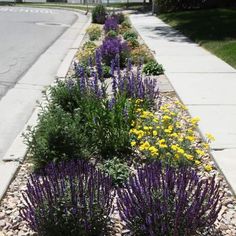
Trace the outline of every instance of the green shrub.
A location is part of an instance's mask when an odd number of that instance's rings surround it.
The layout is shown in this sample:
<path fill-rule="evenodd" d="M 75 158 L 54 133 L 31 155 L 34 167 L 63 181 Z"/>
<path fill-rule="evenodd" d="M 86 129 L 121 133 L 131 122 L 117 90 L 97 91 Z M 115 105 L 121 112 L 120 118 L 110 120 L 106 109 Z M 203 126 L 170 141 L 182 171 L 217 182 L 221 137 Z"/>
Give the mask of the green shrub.
<path fill-rule="evenodd" d="M 113 38 L 118 36 L 118 32 L 114 31 L 115 30 L 111 30 L 107 32 L 106 36 L 109 37 L 113 37 Z"/>
<path fill-rule="evenodd" d="M 146 45 L 141 45 L 137 47 L 132 50 L 131 51 L 131 58 L 133 63 L 137 65 L 141 60 L 143 63 L 147 63 L 149 61 L 154 59 L 152 54 L 150 52 Z"/>
<path fill-rule="evenodd" d="M 138 47 L 139 45 L 139 43 L 137 39 L 130 37 L 132 38 L 128 38 L 127 41 L 129 47 L 133 49 Z"/>
<path fill-rule="evenodd" d="M 102 31 L 99 25 L 96 25 L 94 24 L 90 26 L 87 30 L 87 32 L 89 36 L 89 38 L 91 41 L 98 40 L 101 36 Z"/>
<path fill-rule="evenodd" d="M 24 134 L 25 138 L 25 141 L 29 148 L 29 152 L 32 156 L 32 161 L 37 169 L 47 165 L 50 161 L 57 162 L 74 158 L 78 158 L 87 156 L 87 152 L 90 148 L 89 143 L 89 135 L 86 136 L 85 128 L 83 124 L 84 120 L 78 115 L 74 116 L 73 118 L 71 114 L 65 112 L 61 107 L 53 107 L 43 109 L 39 117 L 39 121 L 36 127 L 30 129 Z"/>
<path fill-rule="evenodd" d="M 103 78 L 110 78 L 111 77 L 110 70 L 111 70 L 110 66 L 104 65 L 102 66 L 103 72 Z"/>
<path fill-rule="evenodd" d="M 92 21 L 93 23 L 104 24 L 106 17 L 106 8 L 101 4 L 97 5 L 92 11 Z"/>
<path fill-rule="evenodd" d="M 138 36 L 134 31 L 130 30 L 128 31 L 123 34 L 123 38 L 126 40 L 131 38 L 136 39 L 138 38 Z"/>
<path fill-rule="evenodd" d="M 106 91 L 101 98 L 102 90 L 95 89 L 94 91 L 81 84 L 81 81 L 77 80 L 59 81 L 57 86 L 51 87 L 51 93 L 50 97 L 51 101 L 50 105 L 42 110 L 37 126 L 29 130 L 25 135 L 25 140 L 29 147 L 29 151 L 36 168 L 44 166 L 51 161 L 56 162 L 73 158 L 90 158 L 95 156 L 102 159 L 116 156 L 120 157 L 130 155 L 132 151 L 129 139 L 129 133 L 132 121 L 136 118 L 135 107 L 135 102 L 129 99 L 124 95 L 111 100 L 107 99 Z M 91 88 L 95 84 L 95 80 L 91 82 Z"/>
<path fill-rule="evenodd" d="M 128 165 L 123 161 L 120 160 L 120 158 L 114 157 L 114 158 L 110 160 L 106 160 L 103 164 L 100 165 L 100 169 L 109 175 L 112 179 L 113 185 L 118 186 L 122 186 L 123 183 L 127 180 L 130 175 L 130 169 Z"/>
<path fill-rule="evenodd" d="M 125 19 L 121 24 L 122 27 L 127 28 L 131 28 L 131 25 L 129 21 L 127 20 L 129 19 Z"/>
<path fill-rule="evenodd" d="M 147 75 L 159 75 L 164 73 L 164 70 L 162 65 L 157 63 L 158 62 L 152 61 L 149 62 L 144 65 L 143 72 L 144 73 Z"/>

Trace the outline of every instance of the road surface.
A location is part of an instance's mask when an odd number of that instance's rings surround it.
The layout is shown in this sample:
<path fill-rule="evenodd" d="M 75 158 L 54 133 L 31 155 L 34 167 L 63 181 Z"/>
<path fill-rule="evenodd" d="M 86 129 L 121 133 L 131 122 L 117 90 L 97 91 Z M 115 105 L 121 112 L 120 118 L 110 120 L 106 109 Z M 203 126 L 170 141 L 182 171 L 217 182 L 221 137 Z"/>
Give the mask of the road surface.
<path fill-rule="evenodd" d="M 37 59 L 76 19 L 77 17 L 73 12 L 45 9 L 22 8 L 14 7 L 0 7 L 0 99 L 6 94 L 9 89 L 15 85 L 15 84 Z"/>

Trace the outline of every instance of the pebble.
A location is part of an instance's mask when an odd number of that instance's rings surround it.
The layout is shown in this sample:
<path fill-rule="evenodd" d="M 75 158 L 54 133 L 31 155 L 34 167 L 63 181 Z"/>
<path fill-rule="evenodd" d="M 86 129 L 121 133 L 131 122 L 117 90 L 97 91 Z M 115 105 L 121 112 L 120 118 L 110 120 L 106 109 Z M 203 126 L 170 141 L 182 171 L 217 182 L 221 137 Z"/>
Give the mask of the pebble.
<path fill-rule="evenodd" d="M 4 220 L 0 220 L 0 226 L 1 228 L 5 227 L 6 223 L 6 221 Z"/>
<path fill-rule="evenodd" d="M 4 219 L 5 217 L 5 213 L 4 212 L 0 212 L 0 220 Z"/>
<path fill-rule="evenodd" d="M 227 204 L 227 207 L 231 209 L 235 208 L 234 207 L 234 205 L 230 203 L 231 204 Z"/>

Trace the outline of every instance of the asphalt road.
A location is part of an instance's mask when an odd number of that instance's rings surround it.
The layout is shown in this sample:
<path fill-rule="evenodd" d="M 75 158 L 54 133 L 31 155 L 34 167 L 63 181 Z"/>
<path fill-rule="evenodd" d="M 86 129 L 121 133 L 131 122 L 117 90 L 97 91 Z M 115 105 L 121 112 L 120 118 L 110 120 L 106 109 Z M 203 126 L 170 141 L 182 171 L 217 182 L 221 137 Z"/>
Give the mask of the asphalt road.
<path fill-rule="evenodd" d="M 0 7 L 0 99 L 4 96 L 9 89 L 15 85 L 15 84 L 47 48 L 76 20 L 77 16 L 71 12 L 58 10 L 25 8 L 11 7 Z"/>

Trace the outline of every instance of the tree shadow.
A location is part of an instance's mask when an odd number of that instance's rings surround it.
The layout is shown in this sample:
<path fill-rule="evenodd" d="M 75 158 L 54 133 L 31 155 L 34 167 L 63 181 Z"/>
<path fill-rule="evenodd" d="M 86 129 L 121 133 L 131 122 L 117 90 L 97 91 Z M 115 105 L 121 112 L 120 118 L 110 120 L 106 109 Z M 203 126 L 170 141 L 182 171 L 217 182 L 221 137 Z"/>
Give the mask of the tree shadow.
<path fill-rule="evenodd" d="M 164 14 L 160 15 L 160 18 L 166 22 L 174 25 L 174 27 L 182 32 L 191 39 L 199 42 L 212 40 L 215 41 L 229 40 L 236 39 L 236 9 L 213 9 L 211 10 L 201 10 L 181 12 Z"/>

